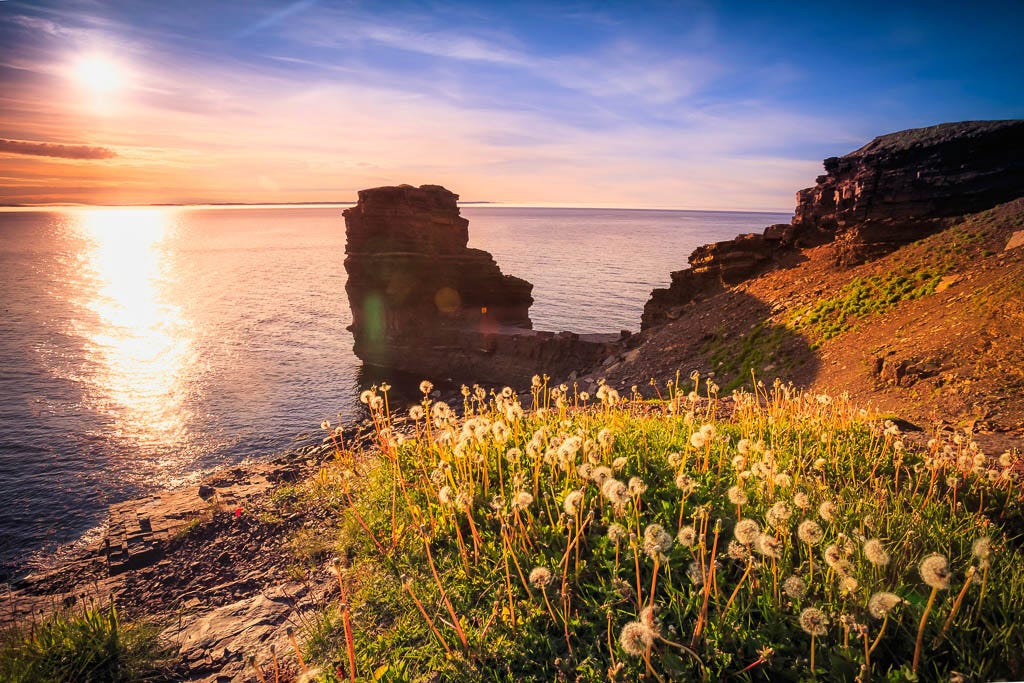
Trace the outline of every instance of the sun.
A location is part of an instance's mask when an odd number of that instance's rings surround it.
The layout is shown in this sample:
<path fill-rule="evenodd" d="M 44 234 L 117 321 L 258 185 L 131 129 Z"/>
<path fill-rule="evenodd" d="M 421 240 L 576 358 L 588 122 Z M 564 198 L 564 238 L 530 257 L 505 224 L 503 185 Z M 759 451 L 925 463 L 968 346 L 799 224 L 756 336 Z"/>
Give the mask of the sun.
<path fill-rule="evenodd" d="M 118 64 L 106 57 L 93 55 L 81 58 L 74 64 L 72 72 L 73 78 L 80 87 L 97 95 L 103 95 L 112 93 L 123 87 L 125 79 L 124 71 Z"/>

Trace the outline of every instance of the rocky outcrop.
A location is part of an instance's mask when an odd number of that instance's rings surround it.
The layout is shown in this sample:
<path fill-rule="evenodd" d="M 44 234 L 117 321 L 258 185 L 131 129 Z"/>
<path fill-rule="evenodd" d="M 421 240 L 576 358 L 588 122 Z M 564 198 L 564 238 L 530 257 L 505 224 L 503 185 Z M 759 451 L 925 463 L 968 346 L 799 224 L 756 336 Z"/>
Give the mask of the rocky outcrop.
<path fill-rule="evenodd" d="M 944 219 L 977 212 L 1024 195 L 1024 121 L 981 121 L 945 124 L 884 135 L 848 155 L 824 160 L 825 175 L 818 177 L 816 186 L 799 191 L 793 224 L 799 234 L 836 240 L 837 262 L 848 265 L 872 258 L 927 235 L 945 225 Z"/>
<path fill-rule="evenodd" d="M 943 228 L 950 219 L 986 209 L 1024 195 L 1024 120 L 950 123 L 884 135 L 848 155 L 824 160 L 825 175 L 818 176 L 816 186 L 799 191 L 793 222 L 769 226 L 760 234 L 750 234 L 698 248 L 689 257 L 690 268 L 672 273 L 670 288 L 654 290 L 642 316 L 642 330 L 678 317 L 687 304 L 792 260 L 796 248 L 832 242 L 837 265 L 847 266 L 875 258 Z"/>
<path fill-rule="evenodd" d="M 468 220 L 460 216 L 456 194 L 436 185 L 402 186 L 360 190 L 357 205 L 345 211 L 347 243 L 345 265 L 348 275 L 346 289 L 353 313 L 354 352 L 366 364 L 420 374 L 425 377 L 517 383 L 540 371 L 560 376 L 596 364 L 609 354 L 619 335 L 586 336 L 533 331 L 529 316 L 532 283 L 503 273 L 488 252 L 468 248 Z"/>

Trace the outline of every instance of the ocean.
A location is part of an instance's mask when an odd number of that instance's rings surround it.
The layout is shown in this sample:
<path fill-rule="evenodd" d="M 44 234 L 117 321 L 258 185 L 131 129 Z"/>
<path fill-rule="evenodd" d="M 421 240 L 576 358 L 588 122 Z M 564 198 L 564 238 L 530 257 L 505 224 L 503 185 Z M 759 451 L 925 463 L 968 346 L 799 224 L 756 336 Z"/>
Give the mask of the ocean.
<path fill-rule="evenodd" d="M 110 504 L 169 486 L 185 485 L 217 467 L 258 458 L 321 438 L 320 421 L 345 422 L 360 417 L 359 391 L 376 378 L 353 356 L 343 262 L 345 239 L 341 205 L 309 207 L 214 207 L 83 208 L 0 212 L 0 577 L 98 528 Z M 470 246 L 490 251 L 504 272 L 534 282 L 532 317 L 535 329 L 604 332 L 638 329 L 641 312 L 652 288 L 668 285 L 670 271 L 682 269 L 694 247 L 789 220 L 789 214 L 648 210 L 524 208 L 468 206 L 461 211 L 470 221 Z"/>

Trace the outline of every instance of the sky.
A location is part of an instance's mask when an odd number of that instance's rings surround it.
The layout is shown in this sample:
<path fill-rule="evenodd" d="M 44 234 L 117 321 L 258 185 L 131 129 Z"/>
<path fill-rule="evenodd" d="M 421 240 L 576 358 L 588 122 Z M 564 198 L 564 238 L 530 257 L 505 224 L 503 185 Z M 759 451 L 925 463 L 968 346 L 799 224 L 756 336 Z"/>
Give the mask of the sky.
<path fill-rule="evenodd" d="M 715 2 L 338 2 L 326 0 L 220 0 L 200 2 L 0 0 L 0 204 L 74 204 L 353 202 L 359 189 L 403 183 L 444 185 L 468 201 L 553 205 L 791 211 L 796 190 L 813 184 L 823 158 L 848 153 L 880 134 L 952 120 L 1024 118 L 1024 3 Z"/>

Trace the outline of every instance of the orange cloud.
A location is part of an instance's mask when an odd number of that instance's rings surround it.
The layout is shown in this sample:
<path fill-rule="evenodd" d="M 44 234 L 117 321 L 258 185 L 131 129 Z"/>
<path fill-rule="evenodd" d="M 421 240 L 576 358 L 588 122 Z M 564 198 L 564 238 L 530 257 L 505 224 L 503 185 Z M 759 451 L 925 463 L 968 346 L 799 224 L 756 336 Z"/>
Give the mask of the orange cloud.
<path fill-rule="evenodd" d="M 0 153 L 88 160 L 107 159 L 116 157 L 117 153 L 106 147 L 83 145 L 72 145 L 29 141 L 5 139 L 0 139 Z"/>

